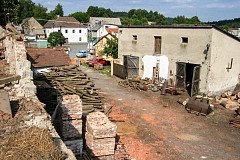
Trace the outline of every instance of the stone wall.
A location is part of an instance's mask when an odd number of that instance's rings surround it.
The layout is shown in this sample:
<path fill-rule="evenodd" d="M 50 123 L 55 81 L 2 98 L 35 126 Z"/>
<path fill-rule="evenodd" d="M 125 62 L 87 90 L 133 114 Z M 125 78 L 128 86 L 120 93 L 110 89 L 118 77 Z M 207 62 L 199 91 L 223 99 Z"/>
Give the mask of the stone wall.
<path fill-rule="evenodd" d="M 39 99 L 33 99 L 29 101 L 23 100 L 21 102 L 21 106 L 18 113 L 21 117 L 22 115 L 22 121 L 24 126 L 33 127 L 33 126 L 44 129 L 48 129 L 49 132 L 53 138 L 53 141 L 62 152 L 64 156 L 64 158 L 62 159 L 69 160 L 76 160 L 76 158 L 71 149 L 68 149 L 59 136 L 51 122 L 51 118 L 49 114 L 45 111 L 44 106 L 45 105 L 37 100 Z"/>
<path fill-rule="evenodd" d="M 4 40 L 3 43 L 4 47 L 6 48 L 5 53 L 5 58 L 9 64 L 10 68 L 10 74 L 17 75 L 21 76 L 21 79 L 20 79 L 18 84 L 14 85 L 14 87 L 10 96 L 14 97 L 14 96 L 19 98 L 23 97 L 28 98 L 34 97 L 36 93 L 36 87 L 33 83 L 32 78 L 33 80 L 33 73 L 31 70 L 31 64 L 27 59 L 27 57 L 25 45 L 24 41 L 19 41 L 17 40 L 9 34 Z"/>
<path fill-rule="evenodd" d="M 41 128 L 48 129 L 52 137 L 54 142 L 62 152 L 64 156 L 63 160 L 64 159 L 71 160 L 76 160 L 76 158 L 72 151 L 66 147 L 61 138 L 56 131 L 51 122 L 51 118 L 49 114 L 45 111 L 44 106 L 38 99 L 36 95 L 36 87 L 33 82 L 33 75 L 31 69 L 31 63 L 27 59 L 26 49 L 24 41 L 20 41 L 16 39 L 13 32 L 7 31 L 3 40 L 3 46 L 5 49 L 5 59 L 9 65 L 9 70 L 11 75 L 18 75 L 22 78 L 18 81 L 12 82 L 3 88 L 9 93 L 9 98 L 14 101 L 16 100 L 21 102 L 20 107 L 18 111 L 16 116 L 21 117 L 21 123 L 23 123 L 23 126 L 31 127 L 35 126 Z"/>

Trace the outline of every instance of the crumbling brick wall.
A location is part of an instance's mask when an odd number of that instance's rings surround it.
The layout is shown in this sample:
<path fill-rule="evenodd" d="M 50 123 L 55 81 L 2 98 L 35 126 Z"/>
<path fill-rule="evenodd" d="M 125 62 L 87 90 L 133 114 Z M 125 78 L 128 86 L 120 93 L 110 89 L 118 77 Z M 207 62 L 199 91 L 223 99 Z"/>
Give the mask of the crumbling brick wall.
<path fill-rule="evenodd" d="M 61 125 L 61 129 L 62 135 L 64 142 L 68 148 L 72 150 L 75 155 L 80 156 L 81 156 L 83 147 L 82 130 L 82 102 L 79 96 L 77 95 L 64 95 L 62 99 L 61 108 L 60 106 L 61 112 L 60 110 L 62 123 Z"/>
<path fill-rule="evenodd" d="M 31 70 L 31 64 L 27 59 L 26 50 L 24 41 L 19 41 L 10 35 L 9 35 L 4 39 L 3 44 L 6 49 L 5 52 L 5 58 L 9 64 L 10 68 L 10 74 L 16 75 L 20 75 L 22 77 L 17 85 L 14 85 L 13 92 L 14 92 L 16 97 L 19 98 L 23 97 L 27 98 L 34 97 L 36 93 L 36 87 L 33 83 L 32 81 L 33 77 L 33 74 Z"/>

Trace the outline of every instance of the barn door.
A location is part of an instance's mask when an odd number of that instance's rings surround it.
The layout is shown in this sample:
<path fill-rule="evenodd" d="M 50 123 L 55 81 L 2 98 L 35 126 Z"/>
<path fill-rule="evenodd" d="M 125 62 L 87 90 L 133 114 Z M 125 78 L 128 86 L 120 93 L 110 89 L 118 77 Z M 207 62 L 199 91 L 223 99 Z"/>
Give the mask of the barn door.
<path fill-rule="evenodd" d="M 186 80 L 186 63 L 178 62 L 177 63 L 176 78 L 176 87 L 179 88 L 184 88 L 185 90 L 186 86 L 186 82 L 185 84 Z"/>
<path fill-rule="evenodd" d="M 192 84 L 191 89 L 191 98 L 194 94 L 195 96 L 199 91 L 200 76 L 200 66 L 195 66 L 193 70 Z"/>
<path fill-rule="evenodd" d="M 158 36 L 153 37 L 155 38 L 155 54 L 160 54 L 161 52 L 161 38 L 162 37 Z"/>

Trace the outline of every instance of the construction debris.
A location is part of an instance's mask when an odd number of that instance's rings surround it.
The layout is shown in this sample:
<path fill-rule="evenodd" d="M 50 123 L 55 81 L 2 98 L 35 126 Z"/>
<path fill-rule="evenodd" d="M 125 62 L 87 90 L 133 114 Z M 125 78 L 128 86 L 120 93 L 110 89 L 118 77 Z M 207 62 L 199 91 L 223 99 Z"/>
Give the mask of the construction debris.
<path fill-rule="evenodd" d="M 135 78 L 128 78 L 128 79 L 121 81 L 118 82 L 119 85 L 126 88 L 130 87 L 132 89 L 142 90 L 147 91 L 148 89 L 148 87 L 149 81 L 145 79 Z"/>
<path fill-rule="evenodd" d="M 61 96 L 66 95 L 73 94 L 77 95 L 82 99 L 83 111 L 83 112 L 88 113 L 93 111 L 96 110 L 102 111 L 102 103 L 101 98 L 98 93 L 98 89 L 94 87 L 95 83 L 94 85 L 93 81 L 88 78 L 86 74 L 81 71 L 77 66 L 68 66 L 66 67 L 52 68 L 50 72 L 48 73 L 43 73 L 44 77 L 40 76 L 42 77 L 36 76 L 37 80 L 44 80 L 56 89 L 57 91 Z"/>
<path fill-rule="evenodd" d="M 90 153 L 93 157 L 97 157 L 99 158 L 103 156 L 109 156 L 114 155 L 115 143 L 115 138 L 116 134 L 117 126 L 110 121 L 104 113 L 98 112 L 93 112 L 95 113 L 90 113 L 87 117 L 86 134 L 85 136 L 86 140 L 86 144 L 89 149 Z"/>
<path fill-rule="evenodd" d="M 223 93 L 219 96 L 216 96 L 215 98 L 217 102 L 218 102 L 224 107 L 228 109 L 235 110 L 239 108 L 240 106 L 240 90 L 236 90 L 232 92 L 230 91 L 228 91 Z"/>

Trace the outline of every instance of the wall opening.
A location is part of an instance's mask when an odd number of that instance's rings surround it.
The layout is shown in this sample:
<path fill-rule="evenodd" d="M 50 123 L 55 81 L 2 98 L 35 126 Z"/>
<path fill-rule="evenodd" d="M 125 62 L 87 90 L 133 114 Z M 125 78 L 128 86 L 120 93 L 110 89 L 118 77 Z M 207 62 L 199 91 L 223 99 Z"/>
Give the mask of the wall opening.
<path fill-rule="evenodd" d="M 180 62 L 177 62 L 176 79 L 176 85 L 178 88 L 182 88 L 186 89 L 189 95 L 191 96 L 195 95 L 199 93 L 200 73 L 200 65 L 196 64 Z"/>

